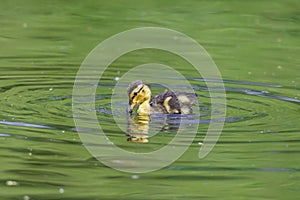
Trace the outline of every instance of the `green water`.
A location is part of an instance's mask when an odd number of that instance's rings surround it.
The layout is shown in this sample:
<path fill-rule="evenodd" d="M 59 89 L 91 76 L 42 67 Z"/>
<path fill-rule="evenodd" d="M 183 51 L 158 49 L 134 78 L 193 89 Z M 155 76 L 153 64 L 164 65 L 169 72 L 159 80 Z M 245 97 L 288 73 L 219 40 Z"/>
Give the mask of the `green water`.
<path fill-rule="evenodd" d="M 265 1 L 258 1 L 175 1 L 102 1 L 0 1 L 0 156 L 1 160 L 0 175 L 0 199 L 183 199 L 296 199 L 300 194 L 300 142 L 299 105 L 300 101 L 299 70 L 300 3 L 296 0 L 284 1 Z M 185 33 L 200 43 L 211 56 L 217 65 L 225 82 L 227 97 L 227 110 L 225 127 L 217 144 L 211 153 L 203 159 L 198 158 L 199 149 L 208 125 L 205 116 L 201 118 L 198 133 L 189 149 L 175 162 L 169 166 L 154 172 L 143 174 L 133 174 L 120 172 L 105 166 L 90 155 L 82 143 L 75 129 L 72 111 L 72 91 L 76 73 L 84 59 L 95 46 L 110 36 L 129 29 L 146 26 L 153 26 L 173 29 Z M 126 149 L 147 151 L 161 147 L 168 143 L 174 135 L 165 133 L 155 136 L 149 144 L 135 144 L 126 142 L 125 134 L 119 130 L 111 119 L 109 98 L 115 83 L 114 78 L 123 74 L 131 67 L 144 63 L 156 61 L 179 68 L 195 88 L 200 100 L 199 104 L 205 114 L 210 114 L 209 94 L 201 77 L 195 77 L 195 72 L 181 61 L 164 52 L 153 52 L 147 50 L 126 55 L 114 62 L 103 78 L 96 103 L 97 116 L 105 128 L 110 131 L 109 136 L 111 140 Z M 158 92 L 159 88 L 153 87 L 154 91 Z"/>

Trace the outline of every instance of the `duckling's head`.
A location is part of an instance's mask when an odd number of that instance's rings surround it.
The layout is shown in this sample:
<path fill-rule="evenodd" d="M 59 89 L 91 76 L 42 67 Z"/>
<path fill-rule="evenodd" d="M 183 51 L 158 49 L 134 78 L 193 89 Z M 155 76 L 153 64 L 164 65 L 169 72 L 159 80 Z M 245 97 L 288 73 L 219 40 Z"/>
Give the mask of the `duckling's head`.
<path fill-rule="evenodd" d="M 140 80 L 137 80 L 130 83 L 127 89 L 129 100 L 129 112 L 132 113 L 133 109 L 137 106 L 141 105 L 144 103 L 148 105 L 150 105 L 151 93 L 150 87 Z"/>

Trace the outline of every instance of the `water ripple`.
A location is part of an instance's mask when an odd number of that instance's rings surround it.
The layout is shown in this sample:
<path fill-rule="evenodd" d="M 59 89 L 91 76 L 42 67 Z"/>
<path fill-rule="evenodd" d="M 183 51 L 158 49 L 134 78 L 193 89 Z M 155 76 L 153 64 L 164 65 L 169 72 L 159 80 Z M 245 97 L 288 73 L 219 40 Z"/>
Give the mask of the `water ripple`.
<path fill-rule="evenodd" d="M 29 127 L 35 128 L 50 129 L 55 129 L 52 127 L 43 125 L 35 124 L 26 123 L 22 122 L 18 122 L 4 121 L 0 121 L 0 124 L 10 125 L 14 126 Z"/>

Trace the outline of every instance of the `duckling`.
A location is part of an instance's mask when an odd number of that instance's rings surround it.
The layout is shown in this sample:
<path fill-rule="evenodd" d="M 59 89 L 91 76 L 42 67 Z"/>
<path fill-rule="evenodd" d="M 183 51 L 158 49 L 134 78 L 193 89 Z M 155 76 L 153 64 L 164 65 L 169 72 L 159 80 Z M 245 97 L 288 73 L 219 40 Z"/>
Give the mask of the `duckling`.
<path fill-rule="evenodd" d="M 129 107 L 128 109 L 129 113 L 132 113 L 135 107 L 138 106 L 137 111 L 136 111 L 138 115 L 148 115 L 153 113 L 176 114 L 188 114 L 192 113 L 191 107 L 196 104 L 198 99 L 198 95 L 194 93 L 174 92 L 170 91 L 166 91 L 155 96 L 151 98 L 151 90 L 149 86 L 139 79 L 130 83 L 127 90 L 129 99 Z"/>

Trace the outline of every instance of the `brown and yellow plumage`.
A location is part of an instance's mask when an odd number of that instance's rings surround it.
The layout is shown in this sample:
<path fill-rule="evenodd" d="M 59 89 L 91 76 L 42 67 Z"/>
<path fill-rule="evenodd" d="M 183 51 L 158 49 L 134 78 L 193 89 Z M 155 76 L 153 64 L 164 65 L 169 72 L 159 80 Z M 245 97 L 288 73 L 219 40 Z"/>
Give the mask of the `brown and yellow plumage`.
<path fill-rule="evenodd" d="M 130 83 L 127 90 L 129 99 L 129 106 L 128 111 L 131 113 L 136 106 L 138 106 L 137 111 L 136 111 L 138 115 L 148 115 L 154 113 L 177 114 L 190 114 L 192 111 L 192 106 L 195 105 L 198 100 L 198 96 L 194 93 L 174 92 L 170 91 L 166 91 L 155 96 L 151 98 L 151 88 L 141 80 L 137 80 Z"/>

